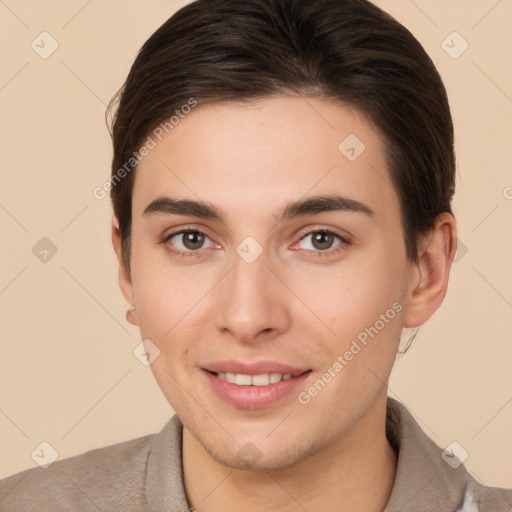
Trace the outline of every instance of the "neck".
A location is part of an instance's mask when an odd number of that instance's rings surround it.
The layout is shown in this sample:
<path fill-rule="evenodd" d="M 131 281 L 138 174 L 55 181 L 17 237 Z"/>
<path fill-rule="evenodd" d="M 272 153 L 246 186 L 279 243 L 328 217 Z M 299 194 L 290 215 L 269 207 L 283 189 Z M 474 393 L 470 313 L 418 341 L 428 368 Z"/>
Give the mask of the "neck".
<path fill-rule="evenodd" d="M 332 510 L 343 512 L 382 512 L 390 496 L 396 472 L 397 458 L 386 437 L 385 430 L 386 396 L 381 393 L 362 417 L 335 441 L 311 456 L 290 467 L 269 471 L 245 471 L 224 466 L 213 459 L 187 428 L 183 429 L 183 462 L 185 487 L 190 506 L 198 512 L 227 512 L 243 510 L 249 512 L 265 510 L 271 511 Z"/>

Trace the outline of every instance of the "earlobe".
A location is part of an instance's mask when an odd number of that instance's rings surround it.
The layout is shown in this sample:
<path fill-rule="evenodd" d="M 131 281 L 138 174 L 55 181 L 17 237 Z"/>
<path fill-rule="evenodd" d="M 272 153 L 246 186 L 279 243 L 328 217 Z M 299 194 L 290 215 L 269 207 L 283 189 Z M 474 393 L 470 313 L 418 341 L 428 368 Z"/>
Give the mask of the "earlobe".
<path fill-rule="evenodd" d="M 137 327 L 138 323 L 135 311 L 135 306 L 132 306 L 127 310 L 126 315 L 126 319 L 130 324 L 135 325 L 136 325 Z"/>
<path fill-rule="evenodd" d="M 409 290 L 409 295 L 407 299 L 403 320 L 403 325 L 408 328 L 420 326 L 428 320 L 439 307 L 444 299 L 447 289 L 451 264 L 455 255 L 456 247 L 456 225 L 454 217 L 448 213 L 443 213 L 438 217 L 434 229 L 423 238 L 418 249 L 418 262 L 414 264 L 411 274 Z"/>
<path fill-rule="evenodd" d="M 133 287 L 130 273 L 126 267 L 125 261 L 123 255 L 123 248 L 122 239 L 119 227 L 119 222 L 116 216 L 114 214 L 112 221 L 112 241 L 114 250 L 118 259 L 119 269 L 118 277 L 120 288 L 125 298 L 131 306 L 131 307 L 126 314 L 127 321 L 133 325 L 138 325 L 138 323 L 135 311 L 134 300 Z"/>

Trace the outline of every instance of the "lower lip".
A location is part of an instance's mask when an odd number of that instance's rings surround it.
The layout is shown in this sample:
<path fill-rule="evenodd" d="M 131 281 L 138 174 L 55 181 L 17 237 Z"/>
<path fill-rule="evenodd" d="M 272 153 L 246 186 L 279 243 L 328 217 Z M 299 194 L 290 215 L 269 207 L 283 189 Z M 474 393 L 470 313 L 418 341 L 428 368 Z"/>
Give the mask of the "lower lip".
<path fill-rule="evenodd" d="M 237 407 L 245 409 L 262 409 L 270 406 L 297 390 L 311 374 L 311 370 L 296 377 L 267 385 L 263 386 L 245 386 L 237 385 L 221 379 L 206 370 L 202 370 L 216 394 L 228 403 Z"/>

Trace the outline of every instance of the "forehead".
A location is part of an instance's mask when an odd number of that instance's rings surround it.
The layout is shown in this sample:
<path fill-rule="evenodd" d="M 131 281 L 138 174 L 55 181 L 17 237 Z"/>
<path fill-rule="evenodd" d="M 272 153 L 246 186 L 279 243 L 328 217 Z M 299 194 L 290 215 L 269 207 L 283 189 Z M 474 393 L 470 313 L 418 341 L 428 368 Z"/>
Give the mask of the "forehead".
<path fill-rule="evenodd" d="M 229 216 L 256 214 L 264 210 L 270 215 L 281 208 L 283 203 L 310 195 L 335 193 L 370 204 L 372 209 L 394 215 L 399 211 L 398 199 L 392 187 L 386 166 L 383 142 L 379 132 L 368 119 L 354 108 L 320 99 L 279 96 L 247 104 L 236 103 L 215 103 L 198 105 L 167 133 L 160 135 L 161 140 L 150 134 L 156 144 L 139 163 L 135 175 L 133 198 L 134 216 L 143 212 L 145 207 L 158 196 L 170 196 L 212 202 Z"/>

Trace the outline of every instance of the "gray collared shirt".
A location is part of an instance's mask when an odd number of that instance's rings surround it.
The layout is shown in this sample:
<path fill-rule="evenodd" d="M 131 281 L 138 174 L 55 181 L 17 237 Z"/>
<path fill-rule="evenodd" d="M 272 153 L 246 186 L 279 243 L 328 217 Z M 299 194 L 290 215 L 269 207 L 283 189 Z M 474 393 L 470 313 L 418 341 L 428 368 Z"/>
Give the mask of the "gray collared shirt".
<path fill-rule="evenodd" d="M 0 511 L 5 512 L 109 511 L 188 512 L 192 510 L 187 502 L 182 473 L 182 423 L 175 414 L 159 433 L 92 450 L 83 454 L 54 462 L 46 469 L 32 468 L 0 480 Z M 454 469 L 441 457 L 442 451 L 421 429 L 406 407 L 389 397 L 387 403 L 387 437 L 398 455 L 397 471 L 391 495 L 383 512 L 499 512 L 512 511 L 512 490 L 487 487 L 477 482 L 462 465 Z"/>

